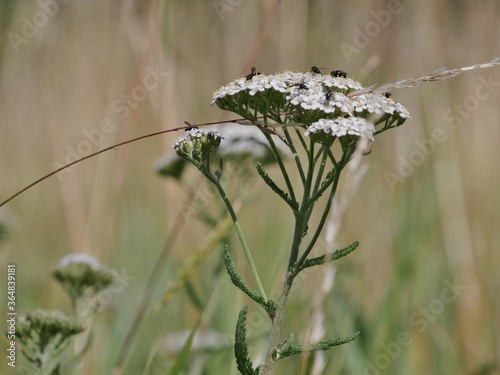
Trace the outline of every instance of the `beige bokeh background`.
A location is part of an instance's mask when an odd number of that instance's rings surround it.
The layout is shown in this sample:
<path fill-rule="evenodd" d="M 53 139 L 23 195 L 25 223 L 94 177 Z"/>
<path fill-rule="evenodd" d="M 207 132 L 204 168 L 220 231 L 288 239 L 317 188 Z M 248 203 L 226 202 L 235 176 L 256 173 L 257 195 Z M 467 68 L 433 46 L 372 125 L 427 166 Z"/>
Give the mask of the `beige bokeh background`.
<path fill-rule="evenodd" d="M 255 66 L 267 73 L 288 69 L 305 71 L 312 65 L 345 71 L 368 86 L 419 76 L 445 66 L 458 67 L 488 61 L 500 55 L 500 3 L 496 1 L 288 1 L 284 2 L 246 1 L 71 1 L 45 11 L 35 2 L 2 2 L 0 73 L 0 200 L 7 197 L 60 164 L 74 160 L 75 152 L 81 156 L 135 136 L 183 125 L 182 120 L 198 123 L 232 118 L 210 105 L 212 91 Z M 379 371 L 385 374 L 500 374 L 499 288 L 500 200 L 500 111 L 499 68 L 466 73 L 451 80 L 393 92 L 393 97 L 407 107 L 413 118 L 397 130 L 380 135 L 363 163 L 369 168 L 351 196 L 337 241 L 340 246 L 359 239 L 361 248 L 339 264 L 333 290 L 325 302 L 327 336 L 343 336 L 361 329 L 361 340 L 327 353 L 326 373 L 361 374 L 384 351 L 381 345 L 394 342 L 401 331 L 410 332 L 413 342 Z M 92 350 L 85 358 L 82 373 L 108 373 L 112 367 L 116 350 L 186 194 L 186 186 L 200 184 L 197 172 L 190 168 L 183 186 L 157 177 L 151 164 L 170 149 L 180 132 L 139 141 L 95 157 L 30 189 L 0 210 L 9 227 L 9 238 L 0 243 L 0 264 L 18 264 L 18 306 L 20 311 L 41 307 L 70 311 L 68 299 L 48 276 L 51 267 L 65 254 L 84 251 L 135 278 L 94 321 L 98 328 Z M 241 213 L 242 225 L 255 249 L 256 262 L 262 269 L 267 289 L 277 286 L 284 267 L 292 221 L 284 205 L 260 183 L 253 185 L 258 198 Z M 164 373 L 176 357 L 160 345 L 165 336 L 193 326 L 199 316 L 182 292 L 144 343 L 134 351 L 128 373 L 142 373 L 149 354 L 155 349 L 158 358 L 149 373 Z M 206 227 L 192 219 L 181 230 L 164 273 L 158 294 L 208 232 Z M 307 327 L 312 295 L 324 274 L 318 271 L 302 284 L 291 301 L 286 330 L 294 330 L 297 338 Z M 218 315 L 205 324 L 231 334 L 243 297 L 220 297 Z M 432 315 L 422 333 L 410 318 L 425 316 L 421 309 L 436 309 L 446 281 L 455 282 L 468 286 L 454 301 Z M 202 294 L 221 252 L 215 252 L 192 281 Z M 410 160 L 413 170 L 396 183 L 388 184 L 387 173 L 401 174 L 397 169 Z M 224 374 L 232 370 L 229 348 L 213 361 Z M 250 350 L 255 357 L 262 349 L 267 325 L 263 324 Z M 303 358 L 280 363 L 275 373 L 293 373 Z M 239 294 L 222 276 L 217 279 L 226 294 Z M 440 128 L 447 135 L 444 142 L 433 142 L 433 130 Z M 31 37 L 25 20 L 41 24 Z M 416 156 L 424 139 L 428 147 L 424 158 Z M 493 82 L 490 92 L 479 88 L 484 80 Z M 358 42 L 360 31 L 367 34 L 362 47 Z M 391 14 L 386 25 L 376 17 Z M 37 11 L 50 15 L 37 19 Z M 450 108 L 457 117 L 450 122 Z"/>

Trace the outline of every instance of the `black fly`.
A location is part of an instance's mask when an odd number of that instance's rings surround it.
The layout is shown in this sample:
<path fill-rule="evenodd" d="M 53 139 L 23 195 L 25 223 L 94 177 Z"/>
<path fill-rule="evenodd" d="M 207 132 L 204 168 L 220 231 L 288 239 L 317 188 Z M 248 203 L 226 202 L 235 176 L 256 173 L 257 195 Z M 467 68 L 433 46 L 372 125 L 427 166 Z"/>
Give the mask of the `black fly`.
<path fill-rule="evenodd" d="M 343 71 L 339 70 L 334 70 L 330 73 L 331 75 L 331 76 L 335 78 L 336 77 L 340 77 L 345 78 L 347 77 L 347 73 Z"/>
<path fill-rule="evenodd" d="M 310 89 L 308 87 L 304 82 L 299 82 L 301 83 L 296 83 L 292 86 L 295 86 L 299 88 L 299 90 L 306 90 Z"/>
<path fill-rule="evenodd" d="M 257 72 L 256 67 L 252 67 L 251 69 L 251 73 L 246 76 L 246 80 L 248 81 L 252 79 L 255 75 L 259 75 L 263 73 L 261 72 Z"/>
<path fill-rule="evenodd" d="M 310 69 L 313 73 L 317 74 L 321 74 L 320 68 L 316 67 L 317 66 L 313 66 Z"/>

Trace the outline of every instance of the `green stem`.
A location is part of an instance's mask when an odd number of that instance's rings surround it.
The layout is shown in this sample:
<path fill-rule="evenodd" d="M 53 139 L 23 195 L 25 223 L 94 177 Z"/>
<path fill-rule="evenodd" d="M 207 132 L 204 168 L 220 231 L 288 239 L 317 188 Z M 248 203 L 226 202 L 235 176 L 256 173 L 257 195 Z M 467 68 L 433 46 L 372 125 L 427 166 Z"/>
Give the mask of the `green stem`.
<path fill-rule="evenodd" d="M 320 183 L 323 177 L 323 174 L 326 166 L 326 162 L 328 155 L 326 148 L 324 146 L 320 152 L 322 153 L 322 158 L 319 170 L 317 175 L 316 180 L 313 191 L 313 195 L 317 192 L 320 186 Z"/>
<path fill-rule="evenodd" d="M 298 257 L 299 249 L 308 220 L 310 213 L 309 211 L 311 207 L 310 196 L 314 171 L 314 144 L 311 140 L 308 156 L 309 165 L 308 166 L 307 178 L 304 187 L 302 202 L 298 214 L 296 215 L 296 219 L 294 231 L 294 236 L 287 270 L 288 272 L 292 270 Z"/>
<path fill-rule="evenodd" d="M 276 314 L 272 322 L 267 351 L 265 360 L 261 370 L 261 375 L 270 375 L 275 360 L 273 355 L 280 341 L 280 335 L 285 313 L 286 305 L 294 277 L 293 268 L 298 257 L 299 250 L 303 235 L 304 228 L 306 227 L 310 213 L 311 204 L 310 203 L 310 197 L 313 180 L 315 160 L 314 149 L 314 143 L 312 141 L 309 149 L 305 148 L 308 155 L 308 165 L 307 178 L 304 179 L 304 191 L 301 206 L 296 217 L 293 242 L 290 253 L 289 262 L 281 293 L 277 301 L 277 307 Z"/>
<path fill-rule="evenodd" d="M 320 198 L 320 197 L 328 188 L 331 185 L 335 178 L 338 178 L 342 169 L 347 163 L 352 155 L 352 151 L 347 150 L 342 154 L 342 158 L 339 162 L 334 164 L 334 176 L 330 179 L 325 182 L 319 189 L 315 190 L 311 197 L 311 201 L 315 201 Z M 331 159 L 333 156 L 330 150 L 327 151 Z"/>
<path fill-rule="evenodd" d="M 266 138 L 269 143 L 274 154 L 278 164 L 283 176 L 289 192 L 290 198 L 293 202 L 296 202 L 296 199 L 294 191 L 293 186 L 287 172 L 282 159 L 271 135 L 263 131 L 262 132 Z"/>
<path fill-rule="evenodd" d="M 339 164 L 338 163 L 335 158 L 335 156 L 334 156 L 332 151 L 330 150 L 332 149 L 328 149 L 328 155 L 330 159 L 335 167 Z"/>
<path fill-rule="evenodd" d="M 249 248 L 238 220 L 235 212 L 223 188 L 215 176 L 208 170 L 204 168 L 200 168 L 203 174 L 214 184 L 223 200 L 229 212 L 235 227 L 235 229 L 239 238 L 252 273 L 256 282 L 257 286 L 259 292 L 267 303 L 268 299 L 259 276 L 254 262 L 250 252 Z"/>
<path fill-rule="evenodd" d="M 293 276 L 290 272 L 286 274 L 281 293 L 277 301 L 277 306 L 276 315 L 272 323 L 266 355 L 265 360 L 260 373 L 262 375 L 270 375 L 275 361 L 273 357 L 274 352 L 280 342 L 280 336 L 284 318 L 286 305 L 293 281 Z"/>
<path fill-rule="evenodd" d="M 294 129 L 304 149 L 307 150 L 307 144 L 305 142 L 304 137 L 303 137 L 301 132 L 300 131 L 297 127 L 294 127 Z"/>
<path fill-rule="evenodd" d="M 275 361 L 275 352 L 280 342 L 280 336 L 285 314 L 286 305 L 293 281 L 296 274 L 296 265 L 304 262 L 319 236 L 327 219 L 338 184 L 341 171 L 350 159 L 350 151 L 345 151 L 339 163 L 334 166 L 334 174 L 327 182 L 326 180 L 324 186 L 320 187 L 321 176 L 323 175 L 327 158 L 332 156 L 327 150 L 323 150 L 322 162 L 313 186 L 314 174 L 314 167 L 318 159 L 319 154 L 314 156 L 314 144 L 312 140 L 308 149 L 306 144 L 305 149 L 308 156 L 308 166 L 307 177 L 303 178 L 304 188 L 301 205 L 296 217 L 293 240 L 289 260 L 288 266 L 280 296 L 277 301 L 276 315 L 272 321 L 267 350 L 265 359 L 260 372 L 261 375 L 270 375 Z M 303 237 L 303 233 L 309 221 L 316 199 L 313 199 L 320 190 L 325 189 L 332 186 L 328 201 L 319 224 L 308 247 L 297 263 L 300 247 Z"/>
<path fill-rule="evenodd" d="M 299 265 L 303 263 L 311 251 L 315 244 L 323 228 L 328 216 L 338 184 L 340 178 L 340 174 L 343 168 L 347 163 L 351 157 L 344 158 L 346 152 L 343 156 L 336 168 L 335 173 L 333 179 L 333 185 L 329 195 L 327 203 L 317 228 L 308 246 L 302 255 L 298 262 Z M 326 185 L 330 185 L 328 182 Z"/>
<path fill-rule="evenodd" d="M 284 126 L 282 129 L 288 142 L 288 144 L 294 156 L 295 161 L 303 184 L 305 184 L 306 180 L 305 174 L 296 149 L 293 143 L 293 141 L 288 131 L 288 129 Z"/>

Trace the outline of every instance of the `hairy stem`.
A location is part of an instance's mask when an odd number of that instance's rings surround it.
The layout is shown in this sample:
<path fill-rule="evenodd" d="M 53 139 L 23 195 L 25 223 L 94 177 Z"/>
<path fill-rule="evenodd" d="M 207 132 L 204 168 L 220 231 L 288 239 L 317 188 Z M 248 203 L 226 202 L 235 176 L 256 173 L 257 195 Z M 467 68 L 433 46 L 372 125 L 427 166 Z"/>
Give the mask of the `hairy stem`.
<path fill-rule="evenodd" d="M 273 319 L 271 328 L 265 360 L 260 373 L 262 375 L 267 375 L 271 374 L 272 368 L 275 362 L 274 356 L 273 355 L 280 342 L 280 336 L 284 318 L 286 305 L 293 281 L 293 274 L 287 271 L 283 285 L 282 290 L 277 302 L 277 309 L 275 318 Z"/>
<path fill-rule="evenodd" d="M 308 160 L 309 162 L 307 174 L 307 178 L 304 185 L 304 189 L 301 206 L 297 215 L 296 216 L 295 224 L 293 241 L 288 264 L 287 272 L 290 272 L 293 268 L 298 257 L 301 243 L 304 235 L 304 231 L 306 230 L 310 213 L 311 203 L 309 202 L 314 172 L 314 143 L 311 142 L 308 154 Z"/>

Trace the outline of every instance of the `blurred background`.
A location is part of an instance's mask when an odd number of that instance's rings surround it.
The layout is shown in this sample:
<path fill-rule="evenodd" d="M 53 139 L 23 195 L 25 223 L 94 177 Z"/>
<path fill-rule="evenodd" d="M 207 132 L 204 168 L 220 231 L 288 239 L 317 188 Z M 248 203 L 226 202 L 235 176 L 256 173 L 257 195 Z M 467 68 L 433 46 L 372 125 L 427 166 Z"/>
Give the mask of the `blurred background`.
<path fill-rule="evenodd" d="M 285 70 L 306 71 L 314 64 L 328 71 L 339 68 L 366 85 L 381 84 L 423 75 L 442 67 L 460 67 L 489 61 L 500 55 L 500 4 L 497 0 L 385 1 L 257 1 L 235 0 L 196 1 L 70 0 L 12 1 L 0 1 L 0 201 L 52 170 L 110 145 L 148 133 L 183 126 L 183 120 L 198 123 L 234 118 L 209 105 L 214 90 L 256 67 L 267 74 Z M 391 93 L 413 116 L 401 127 L 378 137 L 362 163 L 367 172 L 349 191 L 348 204 L 335 241 L 338 248 L 359 240 L 360 248 L 336 264 L 332 288 L 321 295 L 327 268 L 306 275 L 291 295 L 282 336 L 284 340 L 292 330 L 298 342 L 306 341 L 312 324 L 320 327 L 325 338 L 362 334 L 354 342 L 318 355 L 289 358 L 277 363 L 275 374 L 500 374 L 500 251 L 500 109 L 500 67 L 469 72 L 449 80 Z M 0 227 L 5 234 L 0 241 L 0 263 L 3 276 L 8 263 L 17 263 L 17 306 L 20 313 L 40 307 L 72 313 L 69 299 L 48 274 L 64 254 L 86 252 L 128 278 L 126 284 L 94 319 L 94 343 L 78 366 L 66 373 L 108 374 L 120 367 L 123 374 L 164 374 L 170 372 L 190 331 L 204 312 L 196 340 L 181 374 L 236 374 L 231 342 L 238 312 L 247 301 L 221 269 L 222 247 L 210 245 L 194 264 L 192 258 L 215 230 L 198 219 L 203 209 L 220 218 L 220 202 L 194 168 L 188 168 L 180 182 L 159 177 L 151 165 L 168 152 L 182 131 L 135 142 L 87 160 L 29 190 L 0 209 Z M 280 290 L 294 223 L 285 205 L 257 178 L 242 197 L 236 179 L 228 180 L 230 199 L 248 198 L 239 216 L 267 290 Z M 250 302 L 248 329 L 251 357 L 258 362 L 264 355 L 269 323 L 259 308 Z M 252 281 L 232 228 L 216 229 L 230 234 L 236 264 L 248 281 Z M 140 308 L 145 289 L 156 264 L 163 265 L 147 307 Z M 175 292 L 167 292 L 185 266 L 189 275 Z M 127 336 L 138 310 L 140 317 L 137 330 Z M 5 292 L 1 291 L 1 312 L 6 310 Z M 2 359 L 0 373 L 10 371 Z M 320 309 L 324 319 L 313 320 Z"/>

